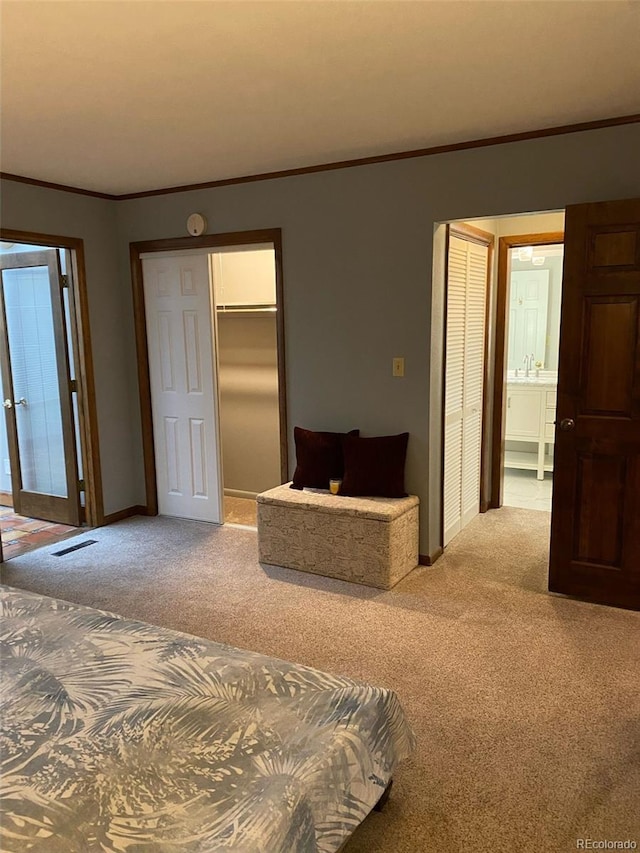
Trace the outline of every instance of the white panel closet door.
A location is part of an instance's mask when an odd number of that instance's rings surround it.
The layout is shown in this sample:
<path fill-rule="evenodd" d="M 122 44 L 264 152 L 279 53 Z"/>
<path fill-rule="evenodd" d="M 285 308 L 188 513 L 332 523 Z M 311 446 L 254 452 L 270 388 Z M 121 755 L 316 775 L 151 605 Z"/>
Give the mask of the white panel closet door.
<path fill-rule="evenodd" d="M 485 324 L 488 247 L 451 236 L 449 245 L 448 270 L 445 398 L 444 486 L 444 546 L 479 513 L 482 434 L 482 412 L 485 345 Z"/>
<path fill-rule="evenodd" d="M 164 254 L 142 259 L 145 299 L 159 514 L 217 523 L 222 522 L 221 479 L 218 443 L 217 398 L 208 254 L 171 255 Z"/>

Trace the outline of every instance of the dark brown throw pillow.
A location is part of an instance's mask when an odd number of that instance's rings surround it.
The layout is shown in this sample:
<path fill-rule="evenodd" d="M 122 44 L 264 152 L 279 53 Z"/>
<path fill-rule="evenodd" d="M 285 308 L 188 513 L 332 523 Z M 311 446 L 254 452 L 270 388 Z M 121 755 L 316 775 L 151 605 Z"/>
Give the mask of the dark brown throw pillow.
<path fill-rule="evenodd" d="M 295 427 L 294 432 L 296 451 L 296 467 L 291 488 L 300 490 L 305 487 L 314 488 L 329 489 L 329 480 L 343 478 L 344 466 L 342 444 L 342 439 L 349 436 L 359 436 L 359 430 L 353 430 L 348 433 L 318 432 Z"/>
<path fill-rule="evenodd" d="M 340 494 L 352 496 L 370 496 L 400 498 L 407 496 L 404 484 L 404 473 L 409 432 L 396 435 L 360 438 L 347 435 L 342 439 L 345 469 Z"/>

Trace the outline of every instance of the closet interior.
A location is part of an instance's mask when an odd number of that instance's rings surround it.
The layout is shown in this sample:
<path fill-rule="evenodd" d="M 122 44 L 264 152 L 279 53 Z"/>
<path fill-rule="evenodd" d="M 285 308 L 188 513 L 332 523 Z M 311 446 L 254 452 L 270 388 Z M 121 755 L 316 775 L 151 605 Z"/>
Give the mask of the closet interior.
<path fill-rule="evenodd" d="M 272 245 L 221 248 L 210 255 L 217 333 L 219 411 L 225 522 L 255 525 L 255 498 L 258 493 L 281 483 L 280 450 L 280 430 L 275 255 Z"/>

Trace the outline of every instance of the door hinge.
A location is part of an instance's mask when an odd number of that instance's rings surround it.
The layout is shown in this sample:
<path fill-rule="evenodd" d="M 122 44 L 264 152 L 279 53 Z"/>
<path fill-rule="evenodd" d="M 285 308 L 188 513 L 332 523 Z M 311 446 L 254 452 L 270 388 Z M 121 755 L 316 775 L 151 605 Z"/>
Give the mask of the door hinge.
<path fill-rule="evenodd" d="M 78 482 L 78 490 L 81 491 L 85 491 L 85 481 L 84 479 L 80 479 Z"/>
<path fill-rule="evenodd" d="M 77 384 L 77 380 L 75 379 L 71 379 L 69 383 L 69 387 L 71 392 L 73 393 L 77 393 L 78 389 Z"/>
<path fill-rule="evenodd" d="M 69 286 L 69 280 L 68 275 L 64 274 L 60 276 L 60 286 L 63 288 L 68 288 Z"/>

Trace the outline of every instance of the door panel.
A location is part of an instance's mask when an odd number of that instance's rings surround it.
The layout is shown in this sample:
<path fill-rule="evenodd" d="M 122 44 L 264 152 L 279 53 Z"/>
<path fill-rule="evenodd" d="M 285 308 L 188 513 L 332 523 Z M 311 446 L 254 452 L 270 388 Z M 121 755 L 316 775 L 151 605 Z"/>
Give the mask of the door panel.
<path fill-rule="evenodd" d="M 631 417 L 631 398 L 635 369 L 633 361 L 638 322 L 638 300 L 628 297 L 603 299 L 599 297 L 589 297 L 585 299 L 586 319 L 585 351 L 583 359 L 586 379 L 584 411 L 596 415 Z"/>
<path fill-rule="evenodd" d="M 218 446 L 217 403 L 211 299 L 207 254 L 198 255 L 160 255 L 142 260 L 143 269 L 159 513 L 221 524 L 221 484 Z"/>
<path fill-rule="evenodd" d="M 640 200 L 620 201 L 567 208 L 556 442 L 549 589 L 598 602 L 639 609 L 640 601 Z"/>
<path fill-rule="evenodd" d="M 10 451 L 14 509 L 18 514 L 79 526 L 81 513 L 76 438 L 74 422 L 68 345 L 59 257 L 55 250 L 4 255 L 0 260 L 2 283 L 0 321 L 3 397 Z"/>
<path fill-rule="evenodd" d="M 480 512 L 480 482 L 482 443 L 482 423 L 484 380 L 486 291 L 488 260 L 488 247 L 451 235 L 447 263 L 447 295 L 445 401 L 443 524 L 443 544 L 445 545 Z"/>
<path fill-rule="evenodd" d="M 549 278 L 549 270 L 513 271 L 510 276 L 509 342 L 508 353 L 508 369 L 522 368 L 525 357 L 534 354 L 534 360 L 544 361 L 546 346 L 546 321 L 548 310 Z"/>

